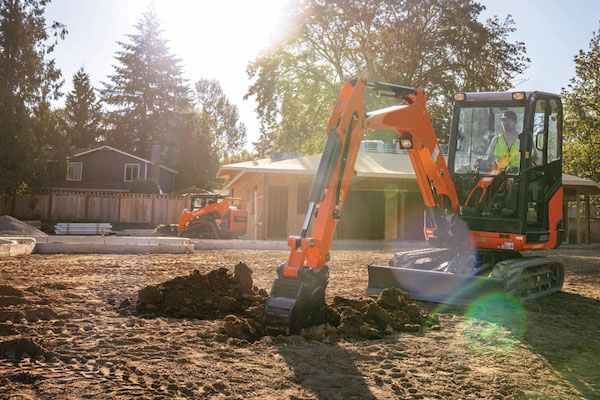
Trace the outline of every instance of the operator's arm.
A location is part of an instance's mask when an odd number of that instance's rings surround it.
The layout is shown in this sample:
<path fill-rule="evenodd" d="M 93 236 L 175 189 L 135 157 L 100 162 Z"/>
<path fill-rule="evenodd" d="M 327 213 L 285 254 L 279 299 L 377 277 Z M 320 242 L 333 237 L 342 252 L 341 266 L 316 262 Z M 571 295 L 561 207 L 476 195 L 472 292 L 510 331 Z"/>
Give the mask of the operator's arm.
<path fill-rule="evenodd" d="M 482 163 L 490 163 L 496 160 L 494 155 L 494 151 L 497 143 L 498 138 L 498 134 L 492 138 L 485 157 L 476 159 L 475 162 L 474 167 L 476 168 Z"/>

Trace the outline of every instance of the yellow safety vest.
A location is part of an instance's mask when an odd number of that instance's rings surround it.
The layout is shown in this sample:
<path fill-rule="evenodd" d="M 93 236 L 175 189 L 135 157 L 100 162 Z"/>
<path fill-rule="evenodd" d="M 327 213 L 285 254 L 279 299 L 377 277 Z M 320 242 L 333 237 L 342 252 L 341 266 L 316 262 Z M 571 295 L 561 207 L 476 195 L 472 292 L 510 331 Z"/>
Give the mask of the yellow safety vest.
<path fill-rule="evenodd" d="M 505 137 L 504 139 L 504 133 L 500 133 L 497 140 L 494 151 L 494 155 L 498 161 L 498 167 L 505 168 L 509 166 L 519 167 L 520 163 L 519 140 L 517 137 L 509 150 Z"/>

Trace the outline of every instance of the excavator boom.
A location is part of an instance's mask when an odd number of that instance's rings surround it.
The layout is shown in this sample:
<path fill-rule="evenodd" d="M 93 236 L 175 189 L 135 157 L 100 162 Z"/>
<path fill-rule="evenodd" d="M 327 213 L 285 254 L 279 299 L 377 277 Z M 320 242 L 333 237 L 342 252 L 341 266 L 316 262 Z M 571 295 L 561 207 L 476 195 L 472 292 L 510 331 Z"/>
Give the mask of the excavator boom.
<path fill-rule="evenodd" d="M 290 254 L 287 263 L 280 264 L 264 313 L 264 324 L 267 332 L 289 334 L 317 322 L 319 310 L 324 304 L 324 295 L 328 280 L 328 269 L 329 251 L 351 179 L 355 174 L 354 168 L 365 129 L 394 129 L 402 140 L 411 142 L 410 155 L 427 207 L 433 210 L 442 207 L 455 211 L 458 204 L 458 199 L 425 107 L 425 93 L 421 90 L 379 82 L 368 82 L 363 79 L 351 79 L 346 82 L 338 98 L 326 128 L 327 139 L 309 198 L 309 205 L 300 236 L 289 236 Z M 364 110 L 364 92 L 367 87 L 397 98 L 400 104 L 389 108 L 366 114 Z M 437 232 L 446 231 L 444 216 L 434 212 L 431 217 L 440 225 Z M 308 237 L 309 226 L 313 216 L 315 220 L 312 237 Z"/>

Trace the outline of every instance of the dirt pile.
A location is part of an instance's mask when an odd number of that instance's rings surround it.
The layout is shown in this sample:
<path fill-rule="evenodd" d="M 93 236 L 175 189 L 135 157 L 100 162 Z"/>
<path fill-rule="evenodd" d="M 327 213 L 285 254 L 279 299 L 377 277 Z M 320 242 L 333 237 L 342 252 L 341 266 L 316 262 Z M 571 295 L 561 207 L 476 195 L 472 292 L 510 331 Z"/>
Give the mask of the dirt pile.
<path fill-rule="evenodd" d="M 22 236 L 45 237 L 49 235 L 17 219 L 8 215 L 0 216 L 0 236 Z"/>
<path fill-rule="evenodd" d="M 267 292 L 254 286 L 251 276 L 252 272 L 244 263 L 237 263 L 232 274 L 227 268 L 220 268 L 213 270 L 206 274 L 201 274 L 196 270 L 188 276 L 174 278 L 161 284 L 148 286 L 139 291 L 136 310 L 139 315 L 150 316 L 162 316 L 178 318 L 221 319 L 231 314 L 240 315 L 252 308 L 263 305 L 266 300 Z"/>
<path fill-rule="evenodd" d="M 252 272 L 245 264 L 240 262 L 235 267 L 233 273 L 225 268 L 215 269 L 206 274 L 201 274 L 196 270 L 188 276 L 178 277 L 160 284 L 148 286 L 139 291 L 136 305 L 125 299 L 118 308 L 135 308 L 134 313 L 140 316 L 149 317 L 195 318 L 210 320 L 222 320 L 221 331 L 227 337 L 254 342 L 264 336 L 262 321 L 264 308 L 268 295 L 266 291 L 253 285 Z M 303 330 L 301 334 L 305 339 L 329 342 L 345 339 L 377 339 L 398 331 L 413 332 L 420 332 L 427 322 L 427 315 L 411 300 L 410 295 L 399 289 L 390 288 L 382 291 L 377 298 L 363 297 L 352 299 L 337 297 L 320 311 L 320 324 Z"/>
<path fill-rule="evenodd" d="M 325 323 L 336 328 L 337 333 L 344 338 L 357 338 L 375 339 L 382 338 L 386 335 L 401 331 L 408 332 L 419 332 L 427 322 L 427 314 L 413 302 L 408 293 L 396 288 L 389 288 L 382 291 L 377 298 L 363 297 L 356 299 L 349 299 L 341 297 L 335 297 L 332 304 L 327 304 L 323 311 Z M 312 331 L 308 330 L 303 331 L 303 336 L 310 338 L 316 335 L 316 339 L 320 339 L 322 331 L 325 338 L 334 338 L 331 330 L 326 327 L 318 327 Z"/>
<path fill-rule="evenodd" d="M 4 341 L 0 341 L 0 358 L 17 359 L 32 358 L 37 359 L 43 357 L 48 359 L 55 355 L 44 348 L 44 347 L 31 338 L 17 338 Z"/>

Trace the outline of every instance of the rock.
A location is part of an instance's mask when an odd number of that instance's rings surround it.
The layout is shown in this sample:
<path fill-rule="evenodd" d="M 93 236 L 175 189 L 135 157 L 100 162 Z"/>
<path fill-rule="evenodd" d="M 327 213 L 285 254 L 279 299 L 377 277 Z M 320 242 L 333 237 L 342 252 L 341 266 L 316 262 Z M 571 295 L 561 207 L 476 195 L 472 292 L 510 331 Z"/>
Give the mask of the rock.
<path fill-rule="evenodd" d="M 145 304 L 145 309 L 148 311 L 154 311 L 158 310 L 158 306 L 150 303 L 151 304 Z"/>
<path fill-rule="evenodd" d="M 302 329 L 300 335 L 307 340 L 321 341 L 330 343 L 339 340 L 339 335 L 336 328 L 328 324 L 322 324 L 315 326 L 311 327 Z"/>
<path fill-rule="evenodd" d="M 371 303 L 367 308 L 366 313 L 366 317 L 372 320 L 379 326 L 385 327 L 386 326 L 394 326 L 394 320 L 392 316 L 386 310 L 375 303 Z"/>
<path fill-rule="evenodd" d="M 0 310 L 0 322 L 10 321 L 13 322 L 18 322 L 26 318 L 22 311 L 18 311 Z"/>
<path fill-rule="evenodd" d="M 10 325 L 0 324 L 0 336 L 9 336 L 16 335 L 19 333 L 18 332 L 15 328 Z"/>
<path fill-rule="evenodd" d="M 20 296 L 1 296 L 0 294 L 0 307 L 4 307 L 23 304 L 28 304 L 31 302 L 30 301 Z"/>
<path fill-rule="evenodd" d="M 33 358 L 39 358 L 48 354 L 49 352 L 33 340 L 29 338 L 18 338 L 11 340 L 0 342 L 0 354 L 6 358 L 19 359 L 25 358 L 25 356 Z"/>
<path fill-rule="evenodd" d="M 159 287 L 155 285 L 151 285 L 153 286 L 148 286 L 140 290 L 138 294 L 138 301 L 143 304 L 160 303 L 163 299 L 163 294 Z"/>
<path fill-rule="evenodd" d="M 11 286 L 5 285 L 0 285 L 0 296 L 13 296 L 22 297 L 24 296 L 24 292 Z"/>
<path fill-rule="evenodd" d="M 409 294 L 397 288 L 386 288 L 380 292 L 377 298 L 377 303 L 382 307 L 389 309 L 400 309 L 404 308 L 410 304 L 412 300 Z"/>
<path fill-rule="evenodd" d="M 407 332 L 419 332 L 421 329 L 421 325 L 417 324 L 404 324 L 404 325 L 401 330 Z"/>
<path fill-rule="evenodd" d="M 45 321 L 51 320 L 58 319 L 58 314 L 53 310 L 47 307 L 42 307 L 35 309 L 31 309 L 25 310 L 25 319 L 29 322 L 36 322 L 40 320 L 47 320 Z"/>
<path fill-rule="evenodd" d="M 234 266 L 234 276 L 235 278 L 243 289 L 252 290 L 253 286 L 252 271 L 246 264 L 240 262 Z"/>
<path fill-rule="evenodd" d="M 48 307 L 41 307 L 37 310 L 40 319 L 45 321 L 58 319 L 58 315 L 55 311 Z"/>
<path fill-rule="evenodd" d="M 224 318 L 223 328 L 228 336 L 240 339 L 249 340 L 253 339 L 255 332 L 253 328 L 250 325 L 247 320 L 238 317 L 234 315 L 229 315 Z"/>
<path fill-rule="evenodd" d="M 417 318 L 417 319 L 421 317 L 421 312 L 419 308 L 416 304 L 409 304 L 407 307 L 407 311 L 409 316 L 413 318 Z"/>
<path fill-rule="evenodd" d="M 369 339 L 379 339 L 383 337 L 383 335 L 376 329 L 371 326 L 365 324 L 365 325 L 360 326 L 359 331 L 361 336 L 362 336 Z"/>
<path fill-rule="evenodd" d="M 126 298 L 120 303 L 118 308 L 121 309 L 127 308 L 131 306 L 132 304 L 131 300 L 128 298 Z"/>
<path fill-rule="evenodd" d="M 223 296 L 220 300 L 219 309 L 226 312 L 230 312 L 235 311 L 240 309 L 241 307 L 240 303 L 234 298 L 230 296 Z"/>

